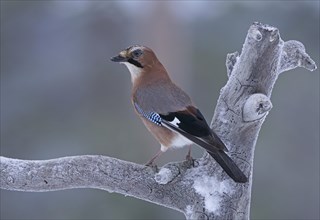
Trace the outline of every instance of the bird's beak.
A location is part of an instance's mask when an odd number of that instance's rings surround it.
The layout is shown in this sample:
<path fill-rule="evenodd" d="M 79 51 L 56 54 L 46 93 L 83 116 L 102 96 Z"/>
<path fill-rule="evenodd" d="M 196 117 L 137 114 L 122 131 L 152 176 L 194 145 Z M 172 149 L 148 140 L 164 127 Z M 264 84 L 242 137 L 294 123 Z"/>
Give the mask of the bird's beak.
<path fill-rule="evenodd" d="M 128 59 L 120 54 L 117 56 L 115 56 L 111 58 L 111 61 L 116 62 L 126 62 Z"/>

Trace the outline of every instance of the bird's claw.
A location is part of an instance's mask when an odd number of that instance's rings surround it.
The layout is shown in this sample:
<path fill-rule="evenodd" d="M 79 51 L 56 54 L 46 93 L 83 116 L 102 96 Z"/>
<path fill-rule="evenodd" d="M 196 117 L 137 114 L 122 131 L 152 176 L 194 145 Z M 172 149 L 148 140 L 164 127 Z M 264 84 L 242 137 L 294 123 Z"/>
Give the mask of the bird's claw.
<path fill-rule="evenodd" d="M 149 162 L 145 164 L 145 166 L 150 168 L 156 172 L 158 171 L 158 169 L 157 165 L 152 162 L 154 161 L 149 161 Z"/>
<path fill-rule="evenodd" d="M 195 163 L 195 159 L 192 158 L 190 154 L 189 153 L 186 157 L 186 162 L 189 167 L 194 167 L 195 166 L 194 161 Z"/>

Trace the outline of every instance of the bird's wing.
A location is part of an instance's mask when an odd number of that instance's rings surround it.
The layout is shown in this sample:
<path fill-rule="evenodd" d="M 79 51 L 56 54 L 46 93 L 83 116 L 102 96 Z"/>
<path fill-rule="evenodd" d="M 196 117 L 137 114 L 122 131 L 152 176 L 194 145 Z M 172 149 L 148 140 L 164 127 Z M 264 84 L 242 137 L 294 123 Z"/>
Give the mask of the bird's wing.
<path fill-rule="evenodd" d="M 184 111 L 171 113 L 165 116 L 160 115 L 161 119 L 161 125 L 166 127 L 179 133 L 195 143 L 206 149 L 210 155 L 214 158 L 227 174 L 236 182 L 243 183 L 247 182 L 248 179 L 235 163 L 224 151 L 226 148 L 224 144 L 214 132 L 210 132 L 210 128 L 208 126 L 199 110 L 192 106 L 190 106 Z"/>
<path fill-rule="evenodd" d="M 206 121 L 200 111 L 196 108 L 192 106 L 188 106 L 185 110 L 175 112 L 171 112 L 166 114 L 160 114 L 157 112 L 151 111 L 147 112 L 142 109 L 135 101 L 134 103 L 135 109 L 139 114 L 151 122 L 159 126 L 163 126 L 178 133 L 179 133 L 188 139 L 204 148 L 208 151 L 215 153 L 218 149 L 219 150 L 227 151 L 227 148 L 217 135 L 212 132 Z"/>
<path fill-rule="evenodd" d="M 185 136 L 192 141 L 191 136 L 193 136 L 199 140 L 206 143 L 206 146 L 211 146 L 211 148 L 203 146 L 208 151 L 220 150 L 227 151 L 227 148 L 217 135 L 211 130 L 200 111 L 195 107 L 194 107 L 190 98 L 185 92 L 173 83 L 169 81 L 161 81 L 161 80 L 156 83 L 149 84 L 139 87 L 133 94 L 133 103 L 137 112 L 142 116 L 159 125 L 166 122 L 178 129 L 176 131 L 172 126 L 170 129 L 182 134 L 184 131 Z"/>
<path fill-rule="evenodd" d="M 206 121 L 200 111 L 196 108 L 192 106 L 187 106 L 184 110 L 173 112 L 169 112 L 166 114 L 160 114 L 161 118 L 170 123 L 178 127 L 188 133 L 195 136 L 200 137 L 205 137 L 209 135 L 211 135 L 211 131 Z"/>
<path fill-rule="evenodd" d="M 160 116 L 157 112 L 151 111 L 146 111 L 141 108 L 138 104 L 138 103 L 135 102 L 133 103 L 137 112 L 142 116 L 151 122 L 159 126 L 162 126 L 161 121 L 162 123 L 162 120 Z"/>
<path fill-rule="evenodd" d="M 211 130 L 205 119 L 201 113 L 196 107 L 192 106 L 187 106 L 185 110 L 175 112 L 171 112 L 166 114 L 160 114 L 161 119 L 162 119 L 161 123 L 181 134 L 192 141 L 199 145 L 203 147 L 207 150 L 212 152 L 218 150 L 228 151 L 226 147 L 219 137 Z"/>

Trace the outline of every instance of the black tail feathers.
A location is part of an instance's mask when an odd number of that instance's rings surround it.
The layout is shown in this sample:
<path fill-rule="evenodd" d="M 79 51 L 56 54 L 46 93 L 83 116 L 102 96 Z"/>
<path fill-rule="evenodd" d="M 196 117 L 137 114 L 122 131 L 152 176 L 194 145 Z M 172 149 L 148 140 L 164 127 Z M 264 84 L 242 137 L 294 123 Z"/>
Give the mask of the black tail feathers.
<path fill-rule="evenodd" d="M 175 126 L 164 120 L 162 120 L 162 124 L 166 127 L 179 133 L 200 146 L 207 150 L 207 151 L 219 164 L 223 169 L 235 182 L 244 183 L 248 181 L 248 179 L 247 178 L 234 162 L 223 150 L 227 150 L 227 149 L 224 144 L 220 139 L 214 132 L 213 135 L 213 141 L 211 135 L 209 140 L 204 140 L 194 136 Z M 219 144 L 220 148 L 213 147 Z M 211 152 L 214 151 L 215 153 Z M 220 149 L 222 150 L 217 150 Z"/>
<path fill-rule="evenodd" d="M 219 151 L 215 153 L 209 152 L 208 150 L 208 152 L 219 164 L 228 175 L 236 182 L 240 183 L 244 183 L 248 181 L 247 177 L 244 174 L 229 156 L 223 151 Z"/>

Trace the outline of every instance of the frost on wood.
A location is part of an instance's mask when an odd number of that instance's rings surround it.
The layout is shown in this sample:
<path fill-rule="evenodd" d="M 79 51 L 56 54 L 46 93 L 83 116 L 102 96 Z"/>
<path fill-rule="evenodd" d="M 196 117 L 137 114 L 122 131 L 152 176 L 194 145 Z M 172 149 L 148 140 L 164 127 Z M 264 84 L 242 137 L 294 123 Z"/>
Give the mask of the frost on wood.
<path fill-rule="evenodd" d="M 315 63 L 305 51 L 305 48 L 303 44 L 298 41 L 292 40 L 285 42 L 283 47 L 281 59 L 280 64 L 280 68 L 279 73 L 293 69 L 297 67 L 303 67 L 311 71 L 314 71 L 317 67 Z"/>
<path fill-rule="evenodd" d="M 173 165 L 169 164 L 160 169 L 160 171 L 156 174 L 155 175 L 155 181 L 160 184 L 166 184 L 173 180 L 175 177 L 179 175 L 179 168 Z"/>
<path fill-rule="evenodd" d="M 166 184 L 173 179 L 173 176 L 171 170 L 167 168 L 161 168 L 161 170 L 155 175 L 155 179 L 157 183 L 162 184 Z"/>
<path fill-rule="evenodd" d="M 196 179 L 193 186 L 196 192 L 201 195 L 204 199 L 204 203 L 205 207 L 204 207 L 207 211 L 215 214 L 220 216 L 219 212 L 222 198 L 227 194 L 228 196 L 232 196 L 232 187 L 228 184 L 228 180 L 219 181 L 214 177 L 204 176 Z"/>
<path fill-rule="evenodd" d="M 255 22 L 250 28 L 242 48 L 241 55 L 237 52 L 228 54 L 226 63 L 228 78 L 228 82 L 221 90 L 211 125 L 212 129 L 217 133 L 226 144 L 229 150 L 229 154 L 242 171 L 249 177 L 249 182 L 245 184 L 240 184 L 233 182 L 207 153 L 192 163 L 188 162 L 175 162 L 166 165 L 157 172 L 157 169 L 105 156 L 77 156 L 38 161 L 20 160 L 0 157 L 1 189 L 24 191 L 40 192 L 76 188 L 95 188 L 131 196 L 171 208 L 183 212 L 188 219 L 249 219 L 251 195 L 253 160 L 253 155 L 256 142 L 262 124 L 272 106 L 270 99 L 274 83 L 280 73 L 297 67 L 303 67 L 311 71 L 316 69 L 316 65 L 306 52 L 302 43 L 293 40 L 285 42 L 281 39 L 277 28 Z"/>
<path fill-rule="evenodd" d="M 226 64 L 227 70 L 227 74 L 229 78 L 230 76 L 234 66 L 237 61 L 238 57 L 239 59 L 239 54 L 237 51 L 233 53 L 227 54 Z"/>

